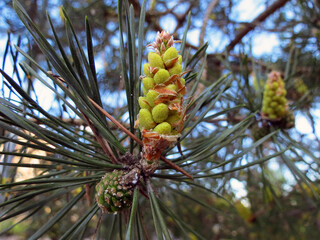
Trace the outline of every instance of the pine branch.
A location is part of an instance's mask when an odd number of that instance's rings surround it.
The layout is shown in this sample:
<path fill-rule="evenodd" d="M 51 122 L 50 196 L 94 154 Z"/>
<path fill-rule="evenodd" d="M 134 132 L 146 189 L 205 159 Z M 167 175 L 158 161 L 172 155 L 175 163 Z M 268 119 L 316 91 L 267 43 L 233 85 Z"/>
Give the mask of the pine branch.
<path fill-rule="evenodd" d="M 226 51 L 229 52 L 241 41 L 244 36 L 254 29 L 257 25 L 261 24 L 264 20 L 276 11 L 285 5 L 289 0 L 278 0 L 272 4 L 263 12 L 250 23 L 246 25 L 247 26 L 236 35 L 236 36 L 229 44 L 226 48 Z"/>
<path fill-rule="evenodd" d="M 108 113 L 103 109 L 95 102 L 91 99 L 89 97 L 90 102 L 100 111 L 111 121 L 130 137 L 135 141 L 141 146 L 143 146 L 143 142 L 136 136 L 131 132 L 124 127 L 115 119 Z M 164 157 L 165 156 L 160 156 L 161 160 L 165 162 L 169 165 L 174 169 L 180 172 L 186 176 L 191 179 L 193 179 L 193 177 L 188 173 L 177 165 L 172 162 Z"/>
<path fill-rule="evenodd" d="M 199 46 L 202 46 L 203 44 L 206 31 L 207 24 L 211 13 L 214 8 L 219 2 L 219 0 L 212 0 L 208 7 L 203 20 L 203 24 L 201 28 L 199 40 Z"/>

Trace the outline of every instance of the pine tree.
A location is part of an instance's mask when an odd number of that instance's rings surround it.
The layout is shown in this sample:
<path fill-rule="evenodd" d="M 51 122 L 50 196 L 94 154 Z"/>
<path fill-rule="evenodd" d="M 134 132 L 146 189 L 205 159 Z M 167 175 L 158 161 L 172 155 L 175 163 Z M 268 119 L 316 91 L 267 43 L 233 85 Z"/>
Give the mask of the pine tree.
<path fill-rule="evenodd" d="M 161 25 L 151 16 L 162 3 L 154 0 L 147 10 L 147 0 L 140 6 L 138 1 L 117 1 L 117 21 L 119 32 L 119 49 L 112 50 L 118 71 L 111 79 L 110 93 L 114 93 L 117 82 L 123 83 L 126 105 L 113 107 L 115 100 L 105 97 L 96 68 L 93 30 L 87 16 L 84 23 L 85 37 L 78 34 L 78 22 L 74 23 L 63 7 L 59 15 L 64 21 L 64 37 L 48 13 L 47 17 L 53 37 L 48 39 L 46 31 L 36 24 L 18 0 L 13 0 L 13 7 L 41 53 L 35 58 L 18 45 L 14 48 L 8 38 L 4 56 L 4 64 L 9 56 L 13 57 L 14 75 L 0 69 L 3 79 L 3 86 L 0 109 L 1 146 L 0 223 L 0 235 L 11 233 L 20 226 L 26 226 L 22 235 L 29 239 L 38 239 L 43 236 L 62 239 L 81 239 L 88 237 L 95 239 L 241 239 L 316 239 L 319 234 L 317 223 L 319 219 L 319 140 L 316 133 L 316 121 L 310 109 L 317 108 L 316 80 L 318 68 L 305 73 L 305 68 L 310 69 L 319 56 L 306 51 L 297 39 L 292 38 L 288 48 L 284 48 L 285 59 L 280 59 L 276 66 L 259 61 L 241 51 L 237 54 L 229 54 L 244 36 L 255 28 L 254 24 L 240 29 L 223 53 L 207 56 L 208 42 L 196 48 L 186 41 L 191 26 L 195 26 L 189 13 L 181 39 L 161 29 L 152 43 L 146 43 L 146 23 L 156 29 Z M 38 81 L 56 98 L 50 111 L 39 103 L 33 83 Z M 314 137 L 301 135 L 295 128 L 295 118 L 304 113 L 312 122 Z M 302 1 L 299 6 L 303 17 L 312 16 L 313 20 L 304 22 L 318 29 L 317 10 L 312 11 L 311 3 L 316 7 L 317 1 Z M 289 1 L 277 0 L 252 22 L 262 21 Z M 208 6 L 218 16 L 204 15 L 215 20 L 225 14 L 222 3 L 213 0 Z M 242 199 L 238 197 L 231 183 L 236 180 L 243 184 L 246 194 Z M 17 172 L 22 168 L 33 169 L 33 174 L 20 181 Z M 24 57 L 24 62 L 17 63 L 18 53 Z M 191 7 L 200 12 L 200 6 L 192 2 Z M 281 14 L 273 18 L 276 23 L 283 18 Z M 28 84 L 21 81 L 22 72 Z M 279 171 L 272 168 L 272 164 L 278 166 Z"/>

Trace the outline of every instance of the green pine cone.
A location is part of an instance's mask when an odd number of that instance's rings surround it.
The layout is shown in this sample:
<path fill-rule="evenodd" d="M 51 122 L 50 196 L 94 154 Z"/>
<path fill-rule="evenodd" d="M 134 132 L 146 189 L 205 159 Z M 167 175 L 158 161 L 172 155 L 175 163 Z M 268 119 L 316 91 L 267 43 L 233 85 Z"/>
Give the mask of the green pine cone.
<path fill-rule="evenodd" d="M 270 132 L 270 131 L 269 127 L 265 126 L 263 127 L 259 127 L 258 124 L 254 124 L 251 128 L 251 132 L 252 136 L 253 137 L 255 141 L 257 141 L 262 138 L 269 134 Z"/>
<path fill-rule="evenodd" d="M 284 87 L 284 83 L 280 75 L 280 73 L 276 72 L 271 72 L 269 75 L 268 79 L 265 86 L 263 100 L 262 112 L 265 117 L 271 120 L 279 120 L 283 118 L 285 116 L 287 109 L 286 91 Z"/>
<path fill-rule="evenodd" d="M 182 77 L 183 73 L 182 62 L 182 57 L 173 45 L 175 41 L 171 35 L 167 32 L 163 31 L 157 34 L 156 41 L 149 45 L 153 47 L 154 52 L 148 52 L 148 62 L 143 65 L 144 76 L 142 76 L 142 89 L 144 96 L 139 96 L 139 103 L 140 109 L 137 124 L 142 131 L 146 132 L 156 132 L 162 135 L 177 135 L 181 132 L 184 119 L 183 96 L 186 94 L 185 81 Z"/>
<path fill-rule="evenodd" d="M 158 94 L 155 90 L 151 90 L 147 93 L 146 98 L 146 99 L 151 107 L 154 107 L 155 106 L 155 102 L 156 98 L 159 96 L 159 92 Z"/>
<path fill-rule="evenodd" d="M 141 109 L 146 109 L 150 111 L 151 109 L 151 108 L 147 101 L 146 97 L 139 97 L 138 102 Z"/>
<path fill-rule="evenodd" d="M 127 172 L 120 170 L 115 170 L 112 172 L 106 173 L 102 179 L 96 186 L 96 199 L 97 203 L 103 212 L 112 213 L 116 213 L 122 210 L 130 207 L 132 203 L 133 193 L 133 186 L 125 185 L 123 181 L 123 177 Z"/>
<path fill-rule="evenodd" d="M 297 91 L 299 95 L 304 95 L 306 92 L 307 94 L 308 88 L 305 84 L 302 79 L 298 78 L 299 79 L 295 79 L 295 83 L 294 81 L 296 90 Z"/>
<path fill-rule="evenodd" d="M 281 124 L 283 129 L 289 129 L 294 127 L 295 125 L 295 119 L 294 115 L 292 111 L 287 111 L 284 118 L 283 118 L 281 122 L 283 124 Z"/>
<path fill-rule="evenodd" d="M 166 119 L 166 122 L 171 123 L 169 124 L 173 125 L 177 123 L 181 120 L 181 116 L 177 113 L 175 113 L 171 115 Z"/>

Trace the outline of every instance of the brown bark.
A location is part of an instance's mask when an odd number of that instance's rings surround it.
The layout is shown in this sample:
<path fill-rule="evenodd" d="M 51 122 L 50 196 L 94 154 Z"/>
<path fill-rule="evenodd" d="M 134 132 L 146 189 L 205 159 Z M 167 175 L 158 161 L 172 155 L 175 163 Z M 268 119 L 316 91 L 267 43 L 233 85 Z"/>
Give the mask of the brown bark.
<path fill-rule="evenodd" d="M 203 24 L 201 28 L 199 40 L 199 46 L 200 48 L 203 44 L 206 30 L 207 24 L 208 21 L 211 13 L 214 8 L 219 2 L 219 0 L 212 0 L 208 7 L 203 20 Z"/>

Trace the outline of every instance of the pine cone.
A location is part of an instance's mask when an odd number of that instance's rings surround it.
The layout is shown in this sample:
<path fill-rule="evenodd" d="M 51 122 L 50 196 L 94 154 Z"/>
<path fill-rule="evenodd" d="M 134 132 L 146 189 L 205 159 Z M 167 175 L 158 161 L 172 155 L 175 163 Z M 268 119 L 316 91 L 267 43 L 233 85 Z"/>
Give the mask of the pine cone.
<path fill-rule="evenodd" d="M 258 124 L 254 124 L 251 128 L 251 132 L 252 136 L 253 137 L 255 141 L 257 141 L 270 133 L 270 129 L 269 126 L 263 126 L 261 128 Z"/>
<path fill-rule="evenodd" d="M 167 31 L 158 32 L 157 37 L 155 42 L 148 46 L 153 46 L 154 52 L 149 52 L 148 57 L 148 63 L 144 64 L 143 68 L 144 76 L 141 76 L 143 85 L 142 89 L 144 96 L 139 97 L 139 101 L 140 109 L 137 124 L 142 132 L 144 147 L 143 151 L 142 164 L 146 175 L 153 173 L 156 169 L 158 165 L 158 161 L 163 151 L 174 144 L 180 135 L 185 119 L 185 110 L 183 106 L 183 97 L 186 92 L 185 81 L 182 77 L 184 73 L 182 71 L 182 57 L 173 45 L 174 43 L 173 37 Z"/>
<path fill-rule="evenodd" d="M 149 52 L 148 57 L 148 63 L 144 64 L 143 69 L 145 76 L 142 76 L 143 90 L 144 96 L 139 97 L 139 104 L 141 108 L 139 112 L 138 123 L 141 130 L 146 130 L 150 132 L 155 132 L 161 135 L 175 135 L 181 131 L 184 120 L 183 97 L 185 93 L 185 80 L 181 77 L 182 73 L 182 58 L 181 56 L 173 45 L 174 41 L 172 36 L 168 33 L 163 31 L 160 34 L 158 31 L 156 41 L 149 45 L 154 48 L 155 52 Z"/>
<path fill-rule="evenodd" d="M 268 79 L 265 85 L 264 95 L 263 98 L 262 115 L 265 119 L 278 121 L 285 116 L 286 113 L 288 108 L 286 96 L 286 91 L 284 85 L 284 83 L 281 77 L 279 72 L 274 71 L 269 74 Z"/>
<path fill-rule="evenodd" d="M 130 207 L 132 203 L 134 184 L 130 183 L 126 183 L 124 177 L 128 172 L 120 170 L 115 170 L 105 174 L 101 181 L 96 185 L 96 200 L 99 206 L 104 212 L 111 213 L 117 213 L 117 212 Z"/>
<path fill-rule="evenodd" d="M 284 117 L 281 121 L 281 128 L 284 129 L 289 129 L 294 127 L 295 125 L 295 119 L 294 115 L 292 111 L 287 111 L 285 116 Z"/>
<path fill-rule="evenodd" d="M 310 91 L 309 90 L 307 86 L 301 78 L 296 78 L 294 84 L 295 87 L 297 99 L 295 100 L 298 100 L 303 97 L 304 97 L 305 106 L 303 107 L 309 108 L 311 103 L 313 100 L 313 98 L 311 94 L 306 94 Z"/>

